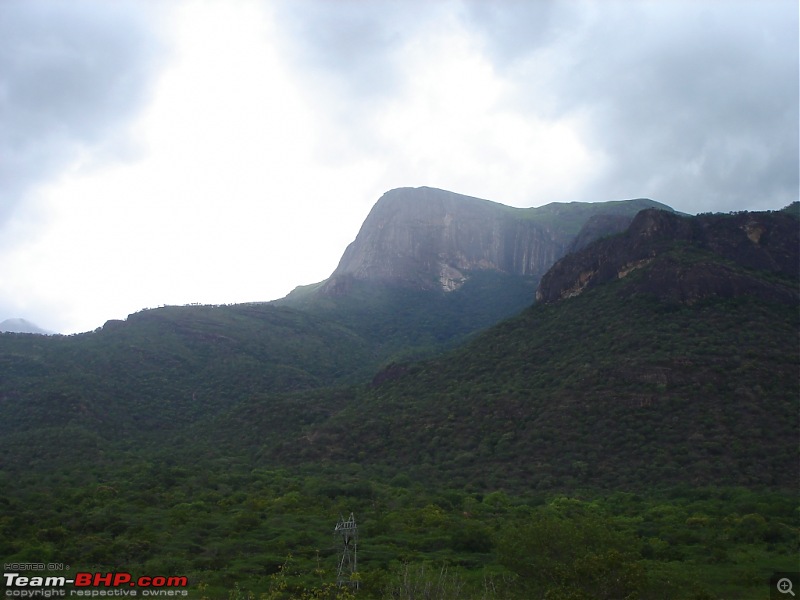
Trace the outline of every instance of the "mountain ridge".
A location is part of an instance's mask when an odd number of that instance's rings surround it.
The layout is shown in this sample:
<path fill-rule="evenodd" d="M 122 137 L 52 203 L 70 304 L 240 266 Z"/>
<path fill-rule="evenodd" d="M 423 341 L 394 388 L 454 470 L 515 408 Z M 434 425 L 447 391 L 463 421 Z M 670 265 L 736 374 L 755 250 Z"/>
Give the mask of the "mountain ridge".
<path fill-rule="evenodd" d="M 358 280 L 448 292 L 457 290 L 469 279 L 471 272 L 493 270 L 515 276 L 540 278 L 555 261 L 568 251 L 571 242 L 581 232 L 588 239 L 615 231 L 641 209 L 651 207 L 673 210 L 665 205 L 646 199 L 591 203 L 554 203 L 532 208 L 517 208 L 486 200 L 429 187 L 399 188 L 386 192 L 376 203 L 366 218 L 356 238 L 346 249 L 331 276 L 322 282 L 298 288 L 283 300 L 289 302 L 309 294 L 328 295 L 346 294 L 353 280 Z M 598 214 L 614 215 L 616 220 L 611 231 L 603 224 L 582 232 L 588 221 Z"/>
<path fill-rule="evenodd" d="M 712 295 L 730 295 L 745 291 L 765 297 L 772 295 L 787 302 L 797 302 L 797 290 L 784 286 L 776 286 L 759 278 L 736 272 L 723 264 L 711 266 L 700 258 L 676 272 L 674 268 L 667 268 L 667 258 L 677 243 L 685 244 L 743 268 L 774 274 L 781 277 L 796 278 L 800 257 L 798 253 L 800 231 L 797 219 L 786 212 L 741 213 L 732 215 L 702 215 L 688 218 L 663 211 L 649 209 L 638 213 L 625 232 L 620 235 L 598 241 L 583 249 L 566 256 L 554 265 L 542 279 L 536 294 L 537 301 L 550 302 L 578 295 L 593 286 L 626 277 L 631 273 L 660 260 L 662 269 L 650 269 L 648 279 L 640 284 L 637 289 L 654 293 L 666 292 L 676 301 L 691 303 Z M 671 277 L 674 281 L 667 283 L 665 277 Z"/>
<path fill-rule="evenodd" d="M 330 277 L 319 283 L 298 287 L 277 303 L 340 322 L 363 337 L 375 340 L 375 355 L 389 361 L 421 358 L 458 344 L 472 334 L 516 314 L 532 304 L 540 278 L 578 239 L 582 244 L 619 231 L 643 208 L 673 209 L 647 198 L 593 203 L 551 203 L 541 207 L 519 208 L 435 188 L 424 187 L 391 189 L 379 199 L 368 214 L 355 240 L 348 246 Z"/>
<path fill-rule="evenodd" d="M 416 353 L 401 355 L 426 343 L 440 350 L 455 331 L 474 338 L 458 352 L 458 368 L 434 368 L 434 373 L 450 371 L 445 389 L 435 377 L 422 386 L 452 401 L 465 365 L 490 378 L 478 388 L 522 381 L 520 390 L 537 389 L 537 372 L 546 371 L 560 336 L 575 337 L 560 355 L 581 357 L 592 345 L 579 339 L 606 318 L 618 319 L 628 309 L 643 315 L 634 326 L 646 328 L 649 319 L 662 316 L 667 324 L 679 314 L 709 337 L 703 314 L 681 309 L 710 306 L 709 318 L 718 320 L 731 334 L 721 343 L 735 346 L 736 319 L 745 319 L 742 307 L 726 317 L 726 302 L 748 297 L 748 302 L 765 300 L 763 322 L 790 323 L 785 311 L 797 304 L 797 273 L 791 269 L 798 252 L 797 218 L 775 212 L 683 218 L 660 210 L 640 211 L 626 233 L 598 240 L 553 266 L 539 290 L 562 290 L 545 295 L 540 303 L 483 334 L 474 334 L 477 320 L 488 327 L 496 313 L 474 313 L 476 304 L 457 304 L 468 289 L 484 297 L 484 304 L 498 303 L 497 290 L 508 289 L 510 275 L 490 270 L 478 271 L 458 290 L 431 294 L 423 290 L 358 287 L 360 306 L 334 304 L 343 298 L 332 297 L 331 312 L 311 312 L 269 303 L 216 307 L 165 307 L 131 315 L 126 322 L 109 322 L 100 331 L 75 337 L 0 336 L 0 433 L 19 434 L 62 424 L 103 432 L 111 438 L 130 435 L 137 423 L 146 423 L 156 437 L 253 402 L 274 406 L 282 393 L 297 396 L 332 386 L 372 384 L 377 391 L 387 389 L 425 369 Z M 619 361 L 629 365 L 621 369 L 615 363 L 593 368 L 595 357 L 558 369 L 583 376 L 569 385 L 580 391 L 580 381 L 594 381 L 597 398 L 616 393 L 608 381 L 634 382 L 630 402 L 651 402 L 681 369 L 682 356 L 648 362 L 647 356 L 659 357 L 662 351 L 641 341 L 624 347 L 637 353 Z M 746 278 L 755 285 L 722 287 L 691 302 L 675 302 L 672 296 L 646 287 L 655 281 L 664 289 L 673 291 L 680 277 L 654 278 L 654 274 L 686 272 L 698 265 L 728 282 Z M 598 313 L 577 332 L 573 324 L 587 320 L 581 313 L 569 317 L 562 331 L 552 325 L 531 355 L 526 328 L 541 319 L 559 319 L 560 304 L 589 296 L 602 301 L 580 300 L 586 311 Z M 610 264 L 608 278 L 595 273 L 582 291 L 562 298 L 590 259 Z M 641 336 L 624 321 L 611 321 L 603 327 L 625 338 Z M 492 378 L 506 369 L 492 366 L 500 356 L 513 359 L 515 370 L 502 381 Z M 333 405 L 350 410 L 362 392 L 345 393 Z M 616 357 L 620 350 L 612 343 L 594 348 L 598 354 Z M 715 366 L 702 357 L 698 369 L 713 380 Z M 487 340 L 528 323 L 504 342 Z M 244 428 L 271 427 L 252 417 Z M 301 457 L 314 451 L 289 444 Z M 292 429 L 281 420 L 280 436 Z M 630 262 L 654 258 L 658 259 L 631 267 Z M 302 414 L 290 412 L 304 425 L 309 425 Z M 322 418 L 336 417 L 323 407 Z M 402 415 L 411 424 L 415 411 Z M 303 402 L 291 409 L 305 411 Z M 521 297 L 532 288 L 521 286 Z M 759 295 L 763 289 L 779 292 Z M 18 446 L 24 458 L 27 446 Z M 620 279 L 620 264 L 627 273 Z M 790 344 L 781 337 L 781 348 Z"/>

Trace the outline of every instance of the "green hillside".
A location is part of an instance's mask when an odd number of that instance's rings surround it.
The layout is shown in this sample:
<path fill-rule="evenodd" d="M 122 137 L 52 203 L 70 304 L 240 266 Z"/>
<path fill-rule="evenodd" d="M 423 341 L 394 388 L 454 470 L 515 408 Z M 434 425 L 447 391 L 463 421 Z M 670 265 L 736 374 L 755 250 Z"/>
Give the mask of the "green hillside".
<path fill-rule="evenodd" d="M 366 340 L 373 342 L 374 353 L 380 362 L 429 356 L 461 342 L 468 336 L 516 314 L 533 303 L 538 278 L 512 275 L 493 271 L 470 271 L 468 281 L 456 291 L 421 290 L 398 285 L 379 284 L 352 279 L 348 284 L 348 294 L 335 296 L 310 294 L 306 300 L 294 297 L 288 305 L 327 321 L 340 324 Z"/>
<path fill-rule="evenodd" d="M 0 444 L 7 468 L 23 468 L 30 462 L 68 464 L 88 448 L 98 451 L 111 445 L 138 448 L 164 439 L 199 419 L 226 409 L 252 394 L 313 388 L 339 382 L 360 380 L 371 371 L 371 348 L 363 339 L 345 328 L 288 308 L 261 304 L 246 305 L 165 307 L 134 314 L 125 321 L 113 321 L 95 332 L 73 336 L 0 335 Z"/>
<path fill-rule="evenodd" d="M 713 298 L 689 305 L 647 294 L 630 294 L 652 269 L 676 268 L 699 261 L 696 251 L 687 247 L 619 281 L 598 287 L 578 297 L 551 305 L 536 305 L 453 352 L 423 363 L 391 365 L 367 389 L 354 389 L 347 402 L 330 402 L 341 409 L 318 425 L 299 424 L 290 439 L 274 438 L 268 452 L 259 441 L 259 453 L 281 464 L 323 460 L 382 465 L 431 483 L 446 476 L 448 482 L 477 489 L 503 488 L 512 490 L 641 489 L 681 484 L 735 485 L 793 489 L 798 481 L 797 412 L 800 395 L 797 304 L 747 296 Z M 225 429 L 239 431 L 238 446 L 269 429 L 269 407 L 284 400 L 261 395 L 237 407 Z M 797 280 L 784 280 L 779 286 L 796 289 Z"/>

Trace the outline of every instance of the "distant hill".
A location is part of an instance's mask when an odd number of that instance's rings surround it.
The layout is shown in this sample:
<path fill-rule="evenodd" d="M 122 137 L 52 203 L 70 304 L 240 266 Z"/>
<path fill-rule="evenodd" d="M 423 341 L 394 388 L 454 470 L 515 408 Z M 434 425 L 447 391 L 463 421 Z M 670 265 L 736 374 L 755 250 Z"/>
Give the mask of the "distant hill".
<path fill-rule="evenodd" d="M 47 335 L 52 335 L 54 332 L 46 330 L 32 322 L 22 318 L 11 318 L 0 322 L 0 332 L 19 333 L 25 333 Z"/>
<path fill-rule="evenodd" d="M 540 302 L 446 354 L 424 362 L 413 360 L 419 347 L 442 348 L 458 334 L 464 337 L 532 295 L 532 278 L 497 268 L 465 269 L 466 281 L 450 292 L 352 277 L 347 293 L 327 295 L 319 287 L 295 308 L 277 303 L 224 306 L 167 307 L 142 312 L 79 336 L 0 336 L 0 443 L 8 464 L 68 461 L 88 451 L 133 446 L 160 452 L 176 439 L 193 453 L 210 444 L 219 452 L 254 454 L 267 465 L 314 464 L 320 461 L 359 461 L 432 478 L 442 475 L 488 487 L 533 485 L 542 489 L 687 482 L 780 486 L 780 472 L 793 473 L 798 450 L 792 444 L 798 395 L 798 222 L 791 211 L 684 217 L 660 209 L 639 211 L 625 232 L 605 235 L 558 261 L 540 281 Z M 587 227 L 598 228 L 584 205 L 550 205 L 536 218 L 552 234 L 566 214 L 565 248 Z M 475 200 L 476 210 L 516 211 Z"/>

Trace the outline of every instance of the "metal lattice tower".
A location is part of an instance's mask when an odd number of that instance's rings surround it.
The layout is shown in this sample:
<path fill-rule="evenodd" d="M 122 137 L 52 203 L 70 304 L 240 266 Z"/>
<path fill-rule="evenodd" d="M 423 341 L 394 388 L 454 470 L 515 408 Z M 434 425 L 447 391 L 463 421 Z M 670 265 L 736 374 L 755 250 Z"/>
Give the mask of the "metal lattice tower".
<path fill-rule="evenodd" d="M 335 525 L 334 534 L 339 540 L 339 563 L 336 582 L 338 586 L 351 585 L 358 589 L 357 567 L 357 555 L 358 533 L 356 523 L 352 512 L 347 520 L 341 515 L 339 522 Z"/>

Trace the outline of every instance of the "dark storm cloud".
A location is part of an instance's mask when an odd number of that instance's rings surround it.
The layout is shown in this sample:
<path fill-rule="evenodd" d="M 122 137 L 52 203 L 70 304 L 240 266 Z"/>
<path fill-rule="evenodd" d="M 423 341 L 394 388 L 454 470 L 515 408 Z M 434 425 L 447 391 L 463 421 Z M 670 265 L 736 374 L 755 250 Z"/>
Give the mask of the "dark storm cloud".
<path fill-rule="evenodd" d="M 587 141 L 608 160 L 603 173 L 586 188 L 586 200 L 648 195 L 688 211 L 778 208 L 798 198 L 798 4 L 792 0 L 770 0 L 755 2 L 724 2 L 716 0 L 675 2 L 537 3 L 514 16 L 504 11 L 515 4 L 487 4 L 504 18 L 475 19 L 476 26 L 489 38 L 502 67 L 517 77 L 519 105 L 532 112 L 553 115 L 580 115 L 588 122 Z M 549 69 L 524 69 L 525 59 L 535 63 L 537 55 L 555 64 Z M 524 21 L 535 25 L 527 38 L 514 30 Z M 478 12 L 487 12 L 487 5 L 476 3 Z"/>
<path fill-rule="evenodd" d="M 595 184 L 604 195 L 651 195 L 687 210 L 724 210 L 732 208 L 777 208 L 797 198 L 798 166 L 798 94 L 797 5 L 793 2 L 726 3 L 713 1 L 702 3 L 667 3 L 638 6 L 634 3 L 620 3 L 615 14 L 596 14 L 577 50 L 575 71 L 556 83 L 567 106 L 586 109 L 591 120 L 592 140 L 610 159 L 609 168 Z"/>
<path fill-rule="evenodd" d="M 73 158 L 82 146 L 109 142 L 142 103 L 148 88 L 147 83 L 154 73 L 153 62 L 159 43 L 152 30 L 153 14 L 146 15 L 136 4 L 120 2 L 37 0 L 4 0 L 0 5 L 0 183 L 0 226 L 7 220 L 29 187 L 53 175 Z"/>

